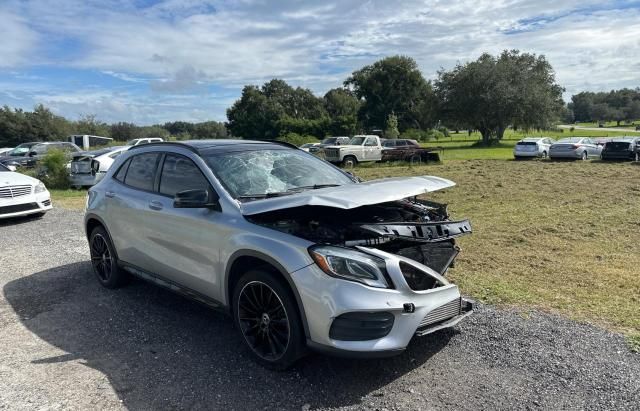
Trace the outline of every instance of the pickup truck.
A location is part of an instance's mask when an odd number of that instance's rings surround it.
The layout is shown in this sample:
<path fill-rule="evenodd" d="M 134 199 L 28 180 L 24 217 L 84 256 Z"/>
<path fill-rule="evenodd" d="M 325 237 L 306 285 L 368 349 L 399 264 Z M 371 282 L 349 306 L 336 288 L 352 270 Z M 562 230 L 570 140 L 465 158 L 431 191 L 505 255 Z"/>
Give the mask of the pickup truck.
<path fill-rule="evenodd" d="M 382 159 L 382 146 L 381 139 L 375 135 L 355 135 L 347 144 L 336 146 L 329 146 L 324 148 L 324 154 L 327 161 L 349 167 L 354 167 L 358 162 L 379 161 Z"/>

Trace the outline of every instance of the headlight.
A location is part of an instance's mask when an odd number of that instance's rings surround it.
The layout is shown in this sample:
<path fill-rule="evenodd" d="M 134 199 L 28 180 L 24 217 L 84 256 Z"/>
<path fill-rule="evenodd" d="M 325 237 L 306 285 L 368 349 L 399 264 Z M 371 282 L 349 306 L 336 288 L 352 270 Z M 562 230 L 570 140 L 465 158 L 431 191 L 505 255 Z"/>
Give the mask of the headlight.
<path fill-rule="evenodd" d="M 47 190 L 45 184 L 41 182 L 37 182 L 39 183 L 35 186 L 35 188 L 34 192 L 37 193 L 45 192 Z"/>
<path fill-rule="evenodd" d="M 358 251 L 339 247 L 321 245 L 309 248 L 309 253 L 317 265 L 327 274 L 334 277 L 357 282 L 370 286 L 380 288 L 389 288 L 389 284 L 386 279 L 386 270 L 384 260 L 378 258 Z"/>

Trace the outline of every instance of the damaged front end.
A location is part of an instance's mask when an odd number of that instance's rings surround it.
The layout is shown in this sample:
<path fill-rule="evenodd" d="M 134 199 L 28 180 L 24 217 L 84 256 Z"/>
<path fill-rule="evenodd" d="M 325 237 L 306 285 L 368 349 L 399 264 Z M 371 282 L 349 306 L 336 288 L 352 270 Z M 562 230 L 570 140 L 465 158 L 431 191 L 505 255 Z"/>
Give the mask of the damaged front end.
<path fill-rule="evenodd" d="M 318 244 L 325 244 L 350 248 L 363 247 L 375 249 L 409 259 L 429 267 L 439 274 L 444 275 L 455 259 L 460 250 L 455 241 L 457 237 L 471 233 L 470 220 L 450 221 L 446 205 L 419 199 L 415 196 L 398 200 L 346 209 L 320 205 L 306 205 L 290 208 L 284 208 L 246 216 L 248 220 L 256 224 L 303 238 Z M 438 286 L 438 280 L 416 271 L 414 276 L 408 268 L 405 278 L 412 290 L 424 290 Z"/>

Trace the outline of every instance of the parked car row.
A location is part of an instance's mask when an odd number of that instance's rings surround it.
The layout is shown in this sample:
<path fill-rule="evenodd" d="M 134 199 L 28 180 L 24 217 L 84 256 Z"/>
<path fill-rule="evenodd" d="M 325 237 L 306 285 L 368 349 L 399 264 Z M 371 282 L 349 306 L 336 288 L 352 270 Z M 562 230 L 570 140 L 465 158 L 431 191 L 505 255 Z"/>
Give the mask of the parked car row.
<path fill-rule="evenodd" d="M 590 158 L 598 158 L 604 160 L 626 159 L 631 160 L 640 161 L 640 137 L 630 137 L 608 138 L 595 139 L 587 137 L 572 137 L 566 138 L 556 141 L 547 137 L 533 137 L 523 139 L 517 142 L 514 148 L 513 153 L 515 159 L 532 158 L 569 159 L 576 159 L 587 160 Z"/>

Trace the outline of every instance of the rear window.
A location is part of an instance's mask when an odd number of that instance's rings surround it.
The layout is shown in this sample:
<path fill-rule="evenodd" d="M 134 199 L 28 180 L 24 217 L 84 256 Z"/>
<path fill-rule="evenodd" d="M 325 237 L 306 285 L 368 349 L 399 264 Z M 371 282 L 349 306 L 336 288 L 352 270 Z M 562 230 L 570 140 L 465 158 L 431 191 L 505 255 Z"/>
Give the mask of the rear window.
<path fill-rule="evenodd" d="M 154 186 L 156 170 L 156 164 L 159 157 L 159 153 L 146 153 L 144 154 L 138 155 L 132 158 L 125 177 L 124 183 L 134 188 L 148 191 L 152 191 Z"/>
<path fill-rule="evenodd" d="M 537 143 L 532 141 L 522 141 L 517 143 L 518 146 L 533 146 L 537 145 Z"/>
<path fill-rule="evenodd" d="M 628 150 L 630 147 L 630 143 L 626 142 L 607 142 L 606 144 L 606 148 L 610 150 L 622 150 L 620 151 Z"/>

